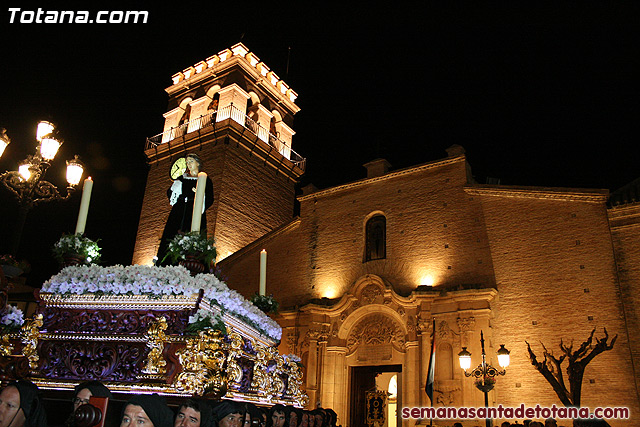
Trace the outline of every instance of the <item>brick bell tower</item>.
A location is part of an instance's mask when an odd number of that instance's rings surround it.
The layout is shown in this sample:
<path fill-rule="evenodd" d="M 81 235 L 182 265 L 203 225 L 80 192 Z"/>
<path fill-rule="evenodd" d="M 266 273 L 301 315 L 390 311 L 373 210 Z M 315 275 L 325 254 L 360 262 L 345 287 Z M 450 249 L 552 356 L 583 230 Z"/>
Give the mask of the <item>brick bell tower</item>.
<path fill-rule="evenodd" d="M 157 252 L 161 236 L 170 211 L 170 206 L 166 193 L 172 182 L 172 169 L 178 169 L 176 162 L 188 153 L 195 153 L 203 160 L 203 170 L 211 178 L 214 188 L 214 204 L 207 211 L 207 233 L 216 239 L 219 261 L 292 218 L 295 195 L 294 185 L 304 172 L 305 159 L 292 150 L 292 138 L 295 133 L 291 128 L 293 117 L 300 109 L 295 103 L 297 95 L 292 89 L 242 44 L 239 43 L 171 76 L 174 83 L 165 90 L 170 95 L 163 133 L 147 139 L 145 153 L 150 164 L 132 263 L 151 265 Z"/>

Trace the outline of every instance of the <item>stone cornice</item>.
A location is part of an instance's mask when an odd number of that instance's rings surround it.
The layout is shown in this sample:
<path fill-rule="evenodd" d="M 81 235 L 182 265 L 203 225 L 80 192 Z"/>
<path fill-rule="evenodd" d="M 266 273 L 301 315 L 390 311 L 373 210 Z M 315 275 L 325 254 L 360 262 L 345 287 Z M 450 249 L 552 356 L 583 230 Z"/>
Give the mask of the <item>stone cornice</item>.
<path fill-rule="evenodd" d="M 610 218 L 618 218 L 637 217 L 640 213 L 640 203 L 632 203 L 634 204 L 619 205 L 609 208 L 608 211 Z"/>
<path fill-rule="evenodd" d="M 640 203 L 632 203 L 634 204 L 621 205 L 610 208 L 607 211 L 612 230 L 613 229 L 619 229 L 640 226 Z"/>
<path fill-rule="evenodd" d="M 224 50 L 172 76 L 173 84 L 164 90 L 171 95 L 211 77 L 216 77 L 233 66 L 238 65 L 252 76 L 259 86 L 271 93 L 279 102 L 283 103 L 295 114 L 301 109 L 295 104 L 298 94 L 293 90 L 251 52 L 240 42 L 228 49 Z"/>
<path fill-rule="evenodd" d="M 605 189 L 585 189 L 563 188 L 530 187 L 508 186 L 476 185 L 464 187 L 464 190 L 467 194 L 479 196 L 499 197 L 508 198 L 526 198 L 543 200 L 562 201 L 589 203 L 606 203 L 609 195 L 609 191 Z"/>
<path fill-rule="evenodd" d="M 307 200 L 326 196 L 343 191 L 369 184 L 392 179 L 403 176 L 421 172 L 427 170 L 445 166 L 465 161 L 466 159 L 464 155 L 453 157 L 426 163 L 418 166 L 406 168 L 377 177 L 364 179 L 318 191 L 307 195 L 300 196 L 296 199 L 301 202 Z"/>

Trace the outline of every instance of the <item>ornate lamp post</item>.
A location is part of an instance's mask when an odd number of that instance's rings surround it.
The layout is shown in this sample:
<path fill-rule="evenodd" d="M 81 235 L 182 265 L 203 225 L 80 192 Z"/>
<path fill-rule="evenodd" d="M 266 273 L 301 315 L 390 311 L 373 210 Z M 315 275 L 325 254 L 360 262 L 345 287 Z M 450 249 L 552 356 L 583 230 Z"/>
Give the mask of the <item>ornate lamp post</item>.
<path fill-rule="evenodd" d="M 67 185 L 66 195 L 62 196 L 54 184 L 43 179 L 62 142 L 55 134 L 55 127 L 51 122 L 42 121 L 37 124 L 36 137 L 38 144 L 35 155 L 30 155 L 20 163 L 17 171 L 8 171 L 0 175 L 0 182 L 17 197 L 19 208 L 18 223 L 14 229 L 14 234 L 11 247 L 11 252 L 14 256 L 18 249 L 27 213 L 32 208 L 39 203 L 57 200 L 67 200 L 71 195 L 80 181 L 83 173 L 83 166 L 77 155 L 71 160 L 67 161 Z M 10 142 L 5 129 L 0 129 L 0 157 Z"/>
<path fill-rule="evenodd" d="M 503 343 L 497 351 L 498 361 L 502 371 L 495 368 L 486 362 L 486 358 L 483 334 L 481 330 L 481 340 L 482 358 L 481 362 L 476 368 L 469 372 L 471 365 L 471 353 L 467 351 L 466 347 L 462 347 L 462 351 L 458 355 L 461 368 L 463 369 L 466 377 L 474 377 L 476 387 L 484 393 L 485 408 L 488 408 L 488 393 L 494 388 L 495 382 L 495 376 L 506 374 L 506 368 L 510 362 L 510 351 L 505 348 Z M 486 418 L 486 427 L 491 427 L 491 418 Z"/>

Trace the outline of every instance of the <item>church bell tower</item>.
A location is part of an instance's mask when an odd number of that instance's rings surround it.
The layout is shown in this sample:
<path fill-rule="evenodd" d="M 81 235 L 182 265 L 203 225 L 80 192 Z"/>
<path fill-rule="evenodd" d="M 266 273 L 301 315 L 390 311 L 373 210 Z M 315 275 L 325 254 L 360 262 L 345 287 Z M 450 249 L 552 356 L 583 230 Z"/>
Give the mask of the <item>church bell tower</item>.
<path fill-rule="evenodd" d="M 171 207 L 165 191 L 172 185 L 172 167 L 176 161 L 189 153 L 196 153 L 203 162 L 203 170 L 212 179 L 214 190 L 214 203 L 207 211 L 207 234 L 217 241 L 218 261 L 293 218 L 294 186 L 304 172 L 305 160 L 292 149 L 293 117 L 300 109 L 295 103 L 297 94 L 243 44 L 239 43 L 172 75 L 172 85 L 165 89 L 169 96 L 169 106 L 165 116 L 164 132 L 146 140 L 145 153 L 150 164 L 133 257 L 133 264 L 152 264 Z"/>

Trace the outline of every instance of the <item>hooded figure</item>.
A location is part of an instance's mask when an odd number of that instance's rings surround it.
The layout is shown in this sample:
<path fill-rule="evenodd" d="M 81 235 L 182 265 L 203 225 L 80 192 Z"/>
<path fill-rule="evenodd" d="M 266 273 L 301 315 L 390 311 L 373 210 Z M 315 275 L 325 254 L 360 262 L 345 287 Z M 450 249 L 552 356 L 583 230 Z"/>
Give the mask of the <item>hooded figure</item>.
<path fill-rule="evenodd" d="M 112 394 L 110 390 L 103 384 L 99 381 L 93 380 L 92 381 L 88 381 L 81 383 L 74 388 L 74 395 L 77 396 L 80 391 L 84 389 L 90 390 L 93 396 L 112 398 Z"/>
<path fill-rule="evenodd" d="M 237 402 L 225 400 L 220 402 L 214 406 L 213 411 L 215 421 L 218 427 L 239 427 L 243 425 L 244 409 L 243 405 Z M 228 416 L 237 414 L 237 417 L 233 417 L 227 418 Z"/>
<path fill-rule="evenodd" d="M 199 414 L 200 420 L 199 427 L 215 427 L 213 412 L 209 402 L 199 399 L 192 398 L 185 401 L 179 406 L 177 415 L 174 423 L 174 427 L 180 427 L 183 425 L 192 425 L 185 421 L 189 407 Z"/>
<path fill-rule="evenodd" d="M 302 409 L 296 407 L 290 406 L 286 406 L 287 420 L 287 427 L 298 427 L 301 425 L 303 413 Z"/>
<path fill-rule="evenodd" d="M 245 402 L 243 406 L 244 406 L 245 417 L 244 422 L 244 426 L 247 427 L 251 426 L 255 427 L 259 427 L 262 420 L 262 415 L 257 406 L 250 402 Z"/>
<path fill-rule="evenodd" d="M 23 413 L 25 418 L 23 426 L 16 425 L 11 427 L 47 427 L 47 420 L 45 411 L 39 397 L 39 390 L 37 386 L 31 382 L 26 380 L 20 380 L 9 383 L 6 388 L 13 387 L 17 389 L 20 397 L 20 402 L 19 406 Z"/>
<path fill-rule="evenodd" d="M 197 399 L 193 399 L 197 404 L 199 408 L 201 418 L 200 427 L 215 427 L 213 412 L 210 403 L 205 400 Z"/>
<path fill-rule="evenodd" d="M 138 425 L 137 420 L 132 418 L 138 418 L 141 416 L 146 416 L 154 427 L 172 427 L 173 411 L 168 407 L 164 398 L 155 393 L 151 395 L 136 395 L 130 398 L 124 407 L 120 427 L 126 427 Z M 144 413 L 142 414 L 133 414 L 132 410 L 137 409 L 135 406 L 141 407 Z"/>
<path fill-rule="evenodd" d="M 276 404 L 271 407 L 268 414 L 267 423 L 267 427 L 288 427 L 287 418 L 287 411 L 285 406 L 280 404 Z"/>
<path fill-rule="evenodd" d="M 81 383 L 74 388 L 74 395 L 73 399 L 74 407 L 74 412 L 80 405 L 88 403 L 91 396 L 103 397 L 111 399 L 112 395 L 111 391 L 99 381 L 91 380 L 93 381 L 89 381 Z"/>
<path fill-rule="evenodd" d="M 78 384 L 74 389 L 74 395 L 72 399 L 73 406 L 73 410 L 69 415 L 64 424 L 67 427 L 75 427 L 78 421 L 76 418 L 76 412 L 80 406 L 84 405 L 89 403 L 91 397 L 101 397 L 110 399 L 112 398 L 112 394 L 110 390 L 100 382 L 95 380 L 91 380 Z M 110 425 L 112 420 L 117 423 L 121 420 L 114 419 L 117 415 L 107 411 L 106 417 Z"/>

